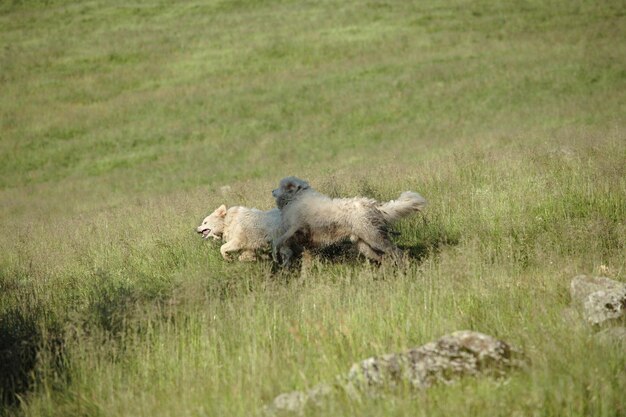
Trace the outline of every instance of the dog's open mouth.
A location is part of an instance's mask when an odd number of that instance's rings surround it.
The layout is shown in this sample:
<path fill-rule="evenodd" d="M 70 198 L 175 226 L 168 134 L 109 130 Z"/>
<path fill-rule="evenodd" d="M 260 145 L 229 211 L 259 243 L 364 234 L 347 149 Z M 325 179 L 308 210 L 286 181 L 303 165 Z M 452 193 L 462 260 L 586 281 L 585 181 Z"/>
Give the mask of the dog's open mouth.
<path fill-rule="evenodd" d="M 199 234 L 201 234 L 203 239 L 207 239 L 211 237 L 213 237 L 213 239 L 218 240 L 222 238 L 222 233 L 210 233 L 212 232 L 211 229 L 205 229 L 201 231 L 198 231 Z"/>

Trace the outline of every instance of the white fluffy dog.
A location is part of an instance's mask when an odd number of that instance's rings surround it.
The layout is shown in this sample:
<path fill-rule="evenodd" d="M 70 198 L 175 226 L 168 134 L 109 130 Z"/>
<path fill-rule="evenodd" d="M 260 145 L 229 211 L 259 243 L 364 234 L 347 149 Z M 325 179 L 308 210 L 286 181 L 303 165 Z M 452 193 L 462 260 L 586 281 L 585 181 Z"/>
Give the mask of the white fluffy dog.
<path fill-rule="evenodd" d="M 252 261 L 257 259 L 257 252 L 269 250 L 270 244 L 279 234 L 279 229 L 281 225 L 281 214 L 278 208 L 266 211 L 240 206 L 234 206 L 227 209 L 226 205 L 222 205 L 204 219 L 201 225 L 197 227 L 196 231 L 206 239 L 210 237 L 216 240 L 224 240 L 224 244 L 220 248 L 220 252 L 225 260 L 230 260 L 230 252 L 241 252 L 238 258 L 241 261 Z"/>
<path fill-rule="evenodd" d="M 381 203 L 373 199 L 359 197 L 353 198 L 331 198 L 316 191 L 305 181 L 295 177 L 288 177 L 281 180 L 278 188 L 272 192 L 282 216 L 281 229 L 285 232 L 272 241 L 272 254 L 277 263 L 281 254 L 283 266 L 289 264 L 292 245 L 296 243 L 316 247 L 325 246 L 348 239 L 356 245 L 360 253 L 369 259 L 380 262 L 384 255 L 401 256 L 401 252 L 390 239 L 388 226 L 393 222 L 423 209 L 428 202 L 418 193 L 408 191 L 401 194 L 398 200 Z"/>

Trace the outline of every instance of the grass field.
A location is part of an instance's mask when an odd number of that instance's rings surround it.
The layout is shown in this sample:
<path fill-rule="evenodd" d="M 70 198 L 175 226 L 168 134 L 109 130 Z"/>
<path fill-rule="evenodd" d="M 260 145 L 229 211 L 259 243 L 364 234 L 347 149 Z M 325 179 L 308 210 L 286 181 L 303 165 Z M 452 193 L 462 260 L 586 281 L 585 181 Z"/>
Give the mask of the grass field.
<path fill-rule="evenodd" d="M 350 1 L 229 0 L 185 1 L 6 1 L 0 2 L 0 410 L 0 415 L 49 416 L 252 416 L 281 392 L 310 387 L 347 371 L 355 360 L 420 345 L 456 330 L 471 329 L 497 336 L 524 349 L 532 365 L 505 380 L 471 379 L 421 392 L 398 392 L 359 402 L 340 397 L 306 415 L 361 416 L 626 416 L 626 357 L 623 346 L 596 342 L 593 330 L 567 313 L 569 280 L 577 274 L 604 274 L 623 282 L 626 278 L 626 3 L 619 1 Z M 216 244 L 201 240 L 192 229 L 220 203 L 272 208 L 271 190 L 287 174 L 303 177 L 325 194 L 392 199 L 405 190 L 420 191 L 430 202 L 426 214 L 401 221 L 396 242 L 412 256 L 408 266 L 370 265 L 362 259 L 316 258 L 293 270 L 278 271 L 269 263 L 223 263 Z"/>

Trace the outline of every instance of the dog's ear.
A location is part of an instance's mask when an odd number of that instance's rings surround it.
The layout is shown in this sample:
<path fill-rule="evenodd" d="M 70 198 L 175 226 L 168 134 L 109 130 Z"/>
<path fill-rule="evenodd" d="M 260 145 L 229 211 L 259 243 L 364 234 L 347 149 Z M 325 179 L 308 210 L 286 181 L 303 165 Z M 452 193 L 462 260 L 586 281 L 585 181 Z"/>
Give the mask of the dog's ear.
<path fill-rule="evenodd" d="M 293 191 L 298 189 L 298 185 L 296 183 L 292 181 L 288 181 L 284 186 L 284 189 L 287 191 Z"/>
<path fill-rule="evenodd" d="M 281 188 L 287 192 L 296 192 L 302 189 L 309 189 L 308 183 L 297 178 L 288 177 L 282 180 L 281 184 Z"/>
<path fill-rule="evenodd" d="M 304 181 L 298 185 L 298 189 L 305 189 L 305 190 L 309 188 L 310 187 L 308 183 L 309 182 Z"/>
<path fill-rule="evenodd" d="M 217 214 L 221 217 L 225 217 L 227 212 L 227 209 L 225 205 L 223 203 L 217 210 Z"/>

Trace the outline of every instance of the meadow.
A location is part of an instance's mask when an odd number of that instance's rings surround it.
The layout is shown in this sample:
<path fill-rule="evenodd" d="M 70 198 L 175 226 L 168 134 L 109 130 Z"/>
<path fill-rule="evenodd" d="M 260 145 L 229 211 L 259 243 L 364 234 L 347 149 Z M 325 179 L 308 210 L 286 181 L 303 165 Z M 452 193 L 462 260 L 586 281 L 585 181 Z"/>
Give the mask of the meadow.
<path fill-rule="evenodd" d="M 496 336 L 523 349 L 531 365 L 503 380 L 472 378 L 420 392 L 398 392 L 359 401 L 339 396 L 306 416 L 626 416 L 626 358 L 623 345 L 598 342 L 593 329 L 569 311 L 569 281 L 577 274 L 599 274 L 626 281 L 626 3 L 618 1 L 319 0 L 45 1 L 0 1 L 0 416 L 252 416 L 281 392 L 311 387 L 348 371 L 353 361 L 421 345 L 452 331 L 470 329 Z M 333 196 L 365 196 L 387 200 L 414 189 L 430 200 L 426 212 L 399 222 L 395 241 L 411 258 L 405 265 L 373 265 L 360 258 L 316 255 L 294 269 L 280 270 L 267 261 L 253 263 L 223 262 L 216 243 L 202 240 L 193 230 L 219 204 L 273 208 L 271 190 L 288 174 L 307 179 L 316 189 Z"/>

